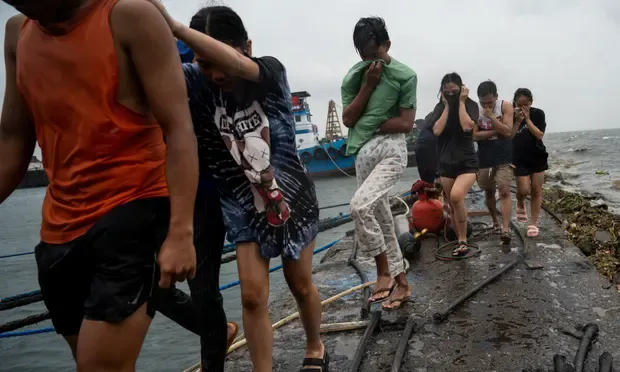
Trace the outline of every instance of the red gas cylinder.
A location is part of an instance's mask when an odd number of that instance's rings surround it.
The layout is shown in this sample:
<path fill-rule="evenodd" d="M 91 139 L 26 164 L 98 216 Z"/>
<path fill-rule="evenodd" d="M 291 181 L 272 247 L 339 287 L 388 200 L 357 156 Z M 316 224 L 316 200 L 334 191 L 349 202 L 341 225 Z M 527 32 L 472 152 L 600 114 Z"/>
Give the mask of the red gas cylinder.
<path fill-rule="evenodd" d="M 410 228 L 414 229 L 417 231 L 421 231 L 425 229 L 432 233 L 439 233 L 444 225 L 444 220 L 443 205 L 438 199 L 429 199 L 427 193 L 424 191 L 419 193 L 418 197 L 418 201 L 415 202 L 411 210 Z"/>

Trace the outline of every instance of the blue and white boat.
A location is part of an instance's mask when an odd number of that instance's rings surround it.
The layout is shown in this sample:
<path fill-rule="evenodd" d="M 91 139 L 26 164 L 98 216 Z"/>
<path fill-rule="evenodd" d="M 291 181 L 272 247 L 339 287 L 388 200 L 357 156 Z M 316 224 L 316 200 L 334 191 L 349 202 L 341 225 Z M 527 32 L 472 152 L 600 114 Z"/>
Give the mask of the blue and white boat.
<path fill-rule="evenodd" d="M 309 92 L 292 92 L 293 115 L 295 120 L 297 149 L 300 157 L 312 177 L 331 176 L 329 175 L 343 174 L 354 175 L 355 171 L 355 160 L 354 156 L 346 156 L 346 138 L 320 139 L 317 126 L 312 123 L 312 115 L 308 104 L 306 98 L 310 97 Z"/>

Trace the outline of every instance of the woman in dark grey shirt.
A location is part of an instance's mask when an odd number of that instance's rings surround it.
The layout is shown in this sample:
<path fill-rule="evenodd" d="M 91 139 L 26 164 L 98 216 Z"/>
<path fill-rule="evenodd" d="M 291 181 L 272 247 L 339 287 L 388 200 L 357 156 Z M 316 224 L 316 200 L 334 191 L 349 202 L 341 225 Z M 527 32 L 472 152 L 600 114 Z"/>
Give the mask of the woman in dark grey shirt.
<path fill-rule="evenodd" d="M 463 85 L 461 77 L 456 73 L 449 73 L 442 79 L 440 91 L 441 101 L 436 105 L 433 115 L 433 132 L 438 138 L 439 163 L 438 168 L 441 184 L 450 207 L 452 224 L 458 237 L 458 244 L 453 253 L 454 257 L 467 254 L 469 250 L 467 242 L 467 211 L 464 200 L 466 195 L 476 180 L 476 174 L 478 170 L 478 159 L 475 151 L 472 133 L 473 127 L 478 118 L 479 112 L 478 105 L 468 97 L 469 89 Z"/>

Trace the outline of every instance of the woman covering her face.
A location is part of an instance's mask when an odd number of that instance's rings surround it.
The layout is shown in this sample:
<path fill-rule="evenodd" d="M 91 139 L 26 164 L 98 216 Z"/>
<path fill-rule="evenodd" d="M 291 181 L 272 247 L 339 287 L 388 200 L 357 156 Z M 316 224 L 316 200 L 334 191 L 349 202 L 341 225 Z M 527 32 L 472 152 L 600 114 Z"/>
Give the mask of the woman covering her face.
<path fill-rule="evenodd" d="M 467 211 L 464 198 L 475 182 L 478 169 L 478 158 L 475 150 L 472 132 L 475 123 L 478 119 L 479 111 L 478 104 L 468 98 L 469 89 L 462 83 L 461 77 L 455 73 L 451 73 L 444 76 L 441 82 L 440 92 L 441 100 L 436 106 L 433 115 L 433 132 L 438 138 L 439 163 L 438 170 L 441 184 L 450 207 L 450 217 L 458 239 L 458 243 L 453 253 L 454 256 L 466 255 L 469 251 L 467 240 Z"/>
<path fill-rule="evenodd" d="M 295 126 L 291 105 L 291 95 L 284 66 L 274 57 L 252 57 L 252 43 L 239 15 L 226 6 L 209 6 L 197 11 L 188 27 L 172 19 L 159 0 L 151 0 L 160 10 L 168 22 L 175 36 L 189 46 L 195 55 L 196 64 L 183 64 L 188 90 L 189 103 L 198 144 L 201 176 L 214 177 L 220 195 L 228 240 L 235 244 L 241 289 L 244 328 L 254 369 L 258 372 L 272 371 L 272 354 L 273 334 L 268 311 L 270 258 L 282 256 L 284 276 L 298 304 L 307 339 L 304 367 L 309 371 L 326 371 L 329 357 L 319 336 L 322 309 L 319 294 L 312 282 L 312 258 L 318 227 L 318 205 L 313 184 L 298 156 L 295 141 Z"/>
<path fill-rule="evenodd" d="M 527 236 L 532 237 L 538 236 L 539 232 L 537 221 L 540 213 L 542 200 L 542 188 L 544 180 L 544 173 L 548 168 L 547 160 L 548 156 L 543 140 L 546 124 L 545 114 L 543 110 L 532 107 L 533 96 L 530 90 L 526 88 L 519 88 L 515 93 L 513 102 L 516 108 L 515 113 L 513 147 L 513 164 L 515 168 L 515 175 L 517 182 L 517 205 L 516 214 L 519 222 L 529 222 L 525 208 L 524 201 L 529 192 L 531 199 L 531 222 L 527 229 Z"/>

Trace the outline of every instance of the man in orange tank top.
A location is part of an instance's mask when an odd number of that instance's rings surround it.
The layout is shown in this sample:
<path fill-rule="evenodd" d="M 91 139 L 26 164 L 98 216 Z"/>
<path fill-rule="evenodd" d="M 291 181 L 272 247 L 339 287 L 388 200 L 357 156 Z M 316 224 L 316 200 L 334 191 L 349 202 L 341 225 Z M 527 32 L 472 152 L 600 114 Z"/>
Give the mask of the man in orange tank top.
<path fill-rule="evenodd" d="M 198 175 L 196 142 L 187 103 L 186 86 L 172 34 L 163 17 L 153 5 L 141 0 L 4 0 L 23 14 L 12 17 L 7 23 L 5 36 L 6 90 L 0 128 L 0 204 L 13 192 L 26 171 L 37 140 L 42 150 L 43 164 L 50 182 L 43 205 L 41 242 L 36 249 L 39 283 L 54 326 L 69 342 L 79 371 L 132 371 L 154 312 L 150 299 L 159 275 L 159 286 L 164 287 L 194 276 L 196 261 L 193 239 L 193 214 Z"/>

